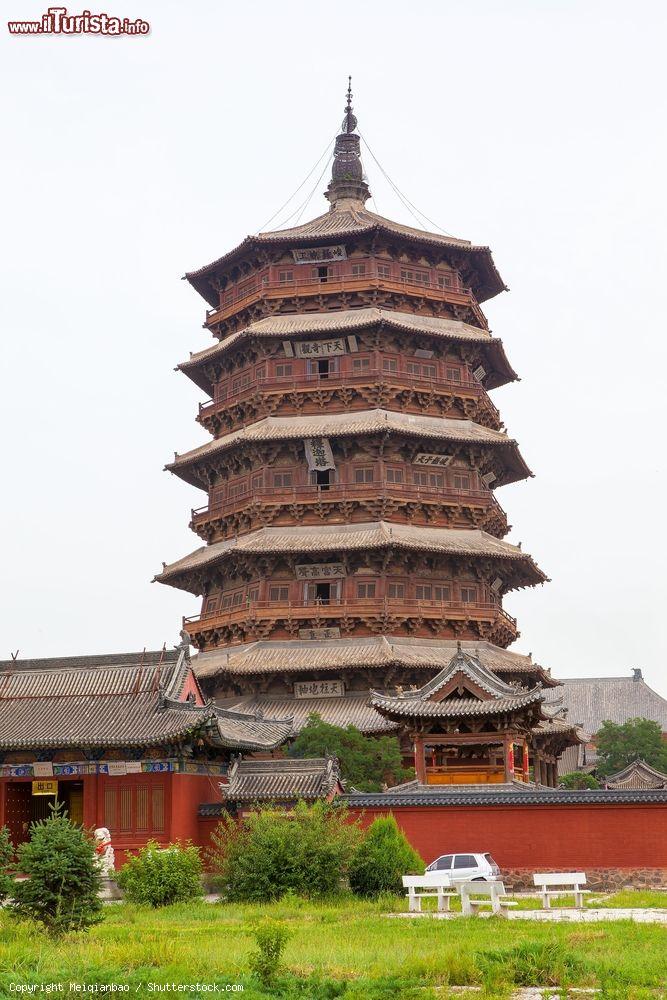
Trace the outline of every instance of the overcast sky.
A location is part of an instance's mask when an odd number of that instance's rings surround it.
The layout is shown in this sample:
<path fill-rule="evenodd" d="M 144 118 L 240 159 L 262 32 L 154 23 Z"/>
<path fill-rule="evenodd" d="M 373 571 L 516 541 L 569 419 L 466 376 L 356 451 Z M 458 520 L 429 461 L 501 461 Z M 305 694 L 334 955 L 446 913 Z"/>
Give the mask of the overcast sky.
<path fill-rule="evenodd" d="M 509 290 L 483 307 L 522 380 L 492 393 L 536 478 L 498 491 L 514 529 L 508 537 L 533 555 L 553 582 L 506 599 L 523 632 L 516 645 L 562 676 L 627 674 L 633 666 L 667 696 L 665 620 L 665 345 L 663 309 L 665 261 L 665 5 L 659 2 L 479 0 L 338 4 L 257 0 L 191 3 L 109 0 L 106 12 L 150 21 L 150 35 L 130 38 L 8 36 L 5 21 L 41 17 L 47 3 L 3 0 L 1 70 L 4 77 L 2 257 L 2 575 L 0 656 L 54 656 L 154 648 L 177 641 L 181 615 L 197 613 L 197 598 L 150 582 L 156 570 L 200 544 L 187 527 L 190 508 L 205 503 L 203 494 L 160 470 L 172 456 L 208 438 L 193 420 L 201 393 L 173 366 L 212 341 L 202 328 L 205 304 L 180 275 L 216 258 L 263 225 L 303 179 L 340 126 L 348 72 L 352 74 L 360 130 L 390 177 L 419 209 L 450 233 L 490 246 Z M 367 154 L 364 162 L 378 211 L 403 222 L 415 223 Z M 324 212 L 324 177 L 301 220 Z"/>

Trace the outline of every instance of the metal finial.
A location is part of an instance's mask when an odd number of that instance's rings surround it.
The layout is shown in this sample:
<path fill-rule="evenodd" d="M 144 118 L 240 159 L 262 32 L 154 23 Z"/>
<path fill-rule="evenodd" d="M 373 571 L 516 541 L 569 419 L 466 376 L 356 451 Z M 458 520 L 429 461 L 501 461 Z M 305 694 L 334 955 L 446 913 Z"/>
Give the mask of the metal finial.
<path fill-rule="evenodd" d="M 351 74 L 348 78 L 348 83 L 347 98 L 345 112 L 345 117 L 342 124 L 343 132 L 349 134 L 353 132 L 357 125 L 357 120 L 353 113 L 352 99 Z"/>

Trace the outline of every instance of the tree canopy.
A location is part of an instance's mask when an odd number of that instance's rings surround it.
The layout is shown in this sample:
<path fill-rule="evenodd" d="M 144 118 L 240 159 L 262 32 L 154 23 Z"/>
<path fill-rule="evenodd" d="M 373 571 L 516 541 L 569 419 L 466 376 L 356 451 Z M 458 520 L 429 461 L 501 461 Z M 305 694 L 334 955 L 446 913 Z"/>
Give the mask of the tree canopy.
<path fill-rule="evenodd" d="M 623 769 L 635 760 L 642 759 L 648 764 L 662 771 L 667 771 L 667 745 L 663 742 L 661 727 L 657 722 L 644 718 L 635 718 L 618 725 L 610 721 L 604 721 L 597 734 L 596 740 L 599 763 L 597 769 L 598 776 L 603 777 Z"/>
<path fill-rule="evenodd" d="M 392 735 L 367 737 L 352 725 L 343 728 L 325 722 L 315 713 L 310 716 L 307 724 L 301 731 L 289 750 L 291 756 L 306 758 L 323 756 L 327 754 L 336 756 L 340 763 L 342 776 L 348 785 L 363 791 L 380 791 L 384 785 L 394 785 L 414 778 L 414 771 L 403 767 L 398 739 Z"/>
<path fill-rule="evenodd" d="M 559 780 L 559 784 L 563 787 L 570 789 L 596 789 L 600 787 L 599 781 L 593 775 L 583 772 L 575 771 L 562 775 Z"/>

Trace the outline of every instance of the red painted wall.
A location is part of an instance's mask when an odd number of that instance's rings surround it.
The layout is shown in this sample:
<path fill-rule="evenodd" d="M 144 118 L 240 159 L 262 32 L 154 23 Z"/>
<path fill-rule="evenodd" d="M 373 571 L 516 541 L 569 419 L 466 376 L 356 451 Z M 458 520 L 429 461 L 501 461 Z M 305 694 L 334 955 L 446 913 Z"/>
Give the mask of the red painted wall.
<path fill-rule="evenodd" d="M 377 816 L 392 813 L 412 844 L 427 863 L 444 853 L 489 851 L 502 869 L 518 868 L 576 870 L 591 868 L 667 868 L 667 805 L 589 805 L 539 806 L 424 807 L 398 806 L 390 810 L 371 809 L 350 812 L 354 818 L 361 816 L 363 825 L 368 825 Z"/>
<path fill-rule="evenodd" d="M 178 774 L 174 774 L 172 778 L 171 815 L 171 823 L 170 840 L 190 840 L 197 845 L 203 843 L 200 836 L 197 812 L 201 802 L 213 802 L 222 800 L 218 785 L 221 778 L 217 776 Z"/>

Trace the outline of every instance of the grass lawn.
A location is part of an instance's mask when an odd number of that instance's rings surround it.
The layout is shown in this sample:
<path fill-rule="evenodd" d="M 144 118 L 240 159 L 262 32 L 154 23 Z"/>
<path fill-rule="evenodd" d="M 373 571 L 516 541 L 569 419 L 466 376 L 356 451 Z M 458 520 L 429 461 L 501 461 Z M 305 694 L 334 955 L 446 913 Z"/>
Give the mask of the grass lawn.
<path fill-rule="evenodd" d="M 475 919 L 446 921 L 393 919 L 385 915 L 390 909 L 405 910 L 404 900 L 365 903 L 346 899 L 317 904 L 296 899 L 264 906 L 198 903 L 157 910 L 140 909 L 127 903 L 106 907 L 104 922 L 87 933 L 52 942 L 33 926 L 15 923 L 6 913 L 0 913 L 0 996 L 17 998 L 16 984 L 64 983 L 64 996 L 83 995 L 69 989 L 69 984 L 127 984 L 135 997 L 154 992 L 149 984 L 219 984 L 243 984 L 243 992 L 225 992 L 251 1000 L 270 997 L 321 1000 L 393 1000 L 397 997 L 425 1000 L 448 997 L 448 985 L 481 985 L 483 997 L 507 997 L 512 985 L 565 985 L 602 987 L 606 997 L 629 998 L 667 997 L 667 927 L 625 922 L 598 924 L 546 924 L 495 919 Z M 250 923 L 266 915 L 285 922 L 292 933 L 284 955 L 286 971 L 274 988 L 262 989 L 248 973 L 248 956 L 253 947 Z M 665 894 L 622 894 L 608 905 L 666 905 Z"/>

